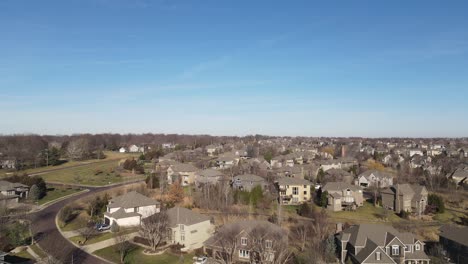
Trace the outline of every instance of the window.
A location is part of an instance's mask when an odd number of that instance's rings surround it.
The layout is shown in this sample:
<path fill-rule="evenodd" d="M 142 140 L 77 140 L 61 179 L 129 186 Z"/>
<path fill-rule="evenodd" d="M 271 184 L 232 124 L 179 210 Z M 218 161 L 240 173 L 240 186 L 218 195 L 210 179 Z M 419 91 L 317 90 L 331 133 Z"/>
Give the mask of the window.
<path fill-rule="evenodd" d="M 408 245 L 403 248 L 405 248 L 405 252 L 411 252 L 411 246 Z"/>
<path fill-rule="evenodd" d="M 307 191 L 304 191 L 304 195 L 307 195 Z"/>
<path fill-rule="evenodd" d="M 181 235 L 181 241 L 185 241 L 185 236 L 183 235 Z"/>
<path fill-rule="evenodd" d="M 249 251 L 241 249 L 240 251 L 239 249 L 239 257 L 242 258 L 247 258 L 251 257 L 249 255 Z"/>
<path fill-rule="evenodd" d="M 293 195 L 298 195 L 299 191 L 298 192 L 298 187 L 293 187 L 292 189 Z"/>
<path fill-rule="evenodd" d="M 270 240 L 266 240 L 265 245 L 266 248 L 268 249 L 272 248 L 272 241 Z"/>
<path fill-rule="evenodd" d="M 241 245 L 246 246 L 247 244 L 247 238 L 243 237 L 241 239 Z"/>
<path fill-rule="evenodd" d="M 381 260 L 381 252 L 376 252 L 376 260 Z"/>
<path fill-rule="evenodd" d="M 415 250 L 420 250 L 420 244 L 416 244 L 415 246 Z"/>
<path fill-rule="evenodd" d="M 183 231 L 184 231 L 184 225 L 180 225 L 180 230 Z"/>
<path fill-rule="evenodd" d="M 307 188 L 307 185 L 304 185 L 304 188 Z"/>
<path fill-rule="evenodd" d="M 399 246 L 397 245 L 393 245 L 392 248 L 392 255 L 399 255 Z"/>

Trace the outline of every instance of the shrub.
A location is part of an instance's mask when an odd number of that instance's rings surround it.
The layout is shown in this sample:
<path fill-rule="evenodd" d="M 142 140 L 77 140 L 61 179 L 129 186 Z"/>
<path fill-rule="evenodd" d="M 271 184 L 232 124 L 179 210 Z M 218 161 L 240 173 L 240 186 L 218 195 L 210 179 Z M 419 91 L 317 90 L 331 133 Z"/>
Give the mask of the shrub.
<path fill-rule="evenodd" d="M 65 207 L 61 209 L 58 216 L 60 221 L 65 224 L 66 224 L 72 220 L 73 218 L 74 209 L 69 206 L 65 206 Z"/>
<path fill-rule="evenodd" d="M 120 231 L 120 228 L 118 224 L 114 221 L 111 226 L 111 229 L 110 229 L 112 233 L 116 233 Z"/>
<path fill-rule="evenodd" d="M 429 194 L 428 197 L 428 205 L 430 206 L 434 206 L 436 209 L 436 213 L 444 213 L 445 211 L 445 207 L 444 202 L 442 197 L 436 194 Z"/>

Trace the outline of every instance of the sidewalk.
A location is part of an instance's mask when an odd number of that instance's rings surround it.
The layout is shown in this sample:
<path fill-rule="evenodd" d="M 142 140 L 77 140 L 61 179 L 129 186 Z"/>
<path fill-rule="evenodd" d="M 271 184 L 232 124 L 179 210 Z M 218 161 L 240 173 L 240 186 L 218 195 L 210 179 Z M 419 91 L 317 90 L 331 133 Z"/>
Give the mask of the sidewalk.
<path fill-rule="evenodd" d="M 112 238 L 110 239 L 92 244 L 86 245 L 80 248 L 90 254 L 98 250 L 117 244 L 116 240 Z M 128 234 L 129 240 L 131 240 L 136 236 L 138 235 L 138 232 L 136 232 Z"/>

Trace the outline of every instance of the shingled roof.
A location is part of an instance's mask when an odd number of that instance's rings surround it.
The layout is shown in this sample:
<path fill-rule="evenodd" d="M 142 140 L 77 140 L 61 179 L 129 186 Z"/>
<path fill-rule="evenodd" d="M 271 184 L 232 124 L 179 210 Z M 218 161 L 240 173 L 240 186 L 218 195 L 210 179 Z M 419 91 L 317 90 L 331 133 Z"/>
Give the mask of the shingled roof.
<path fill-rule="evenodd" d="M 112 213 L 105 212 L 104 215 L 111 217 L 115 219 L 121 219 L 130 217 L 141 216 L 139 213 L 133 212 L 126 212 L 124 208 L 121 208 L 116 211 Z"/>
<path fill-rule="evenodd" d="M 445 225 L 440 228 L 441 233 L 440 234 L 441 237 L 444 237 L 451 240 L 468 247 L 468 227 L 464 226 L 449 225 Z"/>
<path fill-rule="evenodd" d="M 123 195 L 111 199 L 110 204 L 107 206 L 110 208 L 120 208 L 118 207 L 127 208 L 139 207 L 144 206 L 157 205 L 161 204 L 159 202 L 143 195 L 135 191 L 131 191 Z"/>
<path fill-rule="evenodd" d="M 309 181 L 304 179 L 288 177 L 282 177 L 277 180 L 277 183 L 280 185 L 311 185 L 313 184 Z"/>
<path fill-rule="evenodd" d="M 186 208 L 176 207 L 167 210 L 167 214 L 169 219 L 169 223 L 170 227 L 175 227 L 180 224 L 189 226 L 195 224 L 210 220 L 210 217 L 205 215 L 200 214 Z"/>
<path fill-rule="evenodd" d="M 13 190 L 17 188 L 29 188 L 29 186 L 19 183 L 13 183 L 6 181 L 0 181 L 0 191 L 6 191 Z"/>

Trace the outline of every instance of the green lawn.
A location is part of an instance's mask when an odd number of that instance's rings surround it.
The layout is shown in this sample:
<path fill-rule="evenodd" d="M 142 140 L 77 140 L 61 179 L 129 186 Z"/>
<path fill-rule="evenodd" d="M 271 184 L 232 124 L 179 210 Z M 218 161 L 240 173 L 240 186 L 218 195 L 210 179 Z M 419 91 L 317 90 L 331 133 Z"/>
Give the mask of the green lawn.
<path fill-rule="evenodd" d="M 80 191 L 82 191 L 78 189 L 60 188 L 55 188 L 55 189 L 47 191 L 47 195 L 38 201 L 38 204 L 41 205 L 46 203 L 57 199 Z"/>
<path fill-rule="evenodd" d="M 192 264 L 193 260 L 194 254 L 183 254 L 183 262 L 179 262 L 180 257 L 167 252 L 161 255 L 150 256 L 143 254 L 143 248 L 139 247 L 134 247 L 136 248 L 132 249 L 125 259 L 125 263 L 154 264 L 152 263 L 165 264 L 176 264 L 181 263 L 188 264 Z M 109 247 L 99 250 L 93 253 L 108 260 L 119 264 L 120 260 L 119 253 L 112 247 Z"/>
<path fill-rule="evenodd" d="M 38 255 L 42 258 L 48 257 L 47 256 L 47 255 L 43 250 L 39 248 L 37 244 L 35 244 L 29 247 Z"/>
<path fill-rule="evenodd" d="M 360 207 L 355 211 L 344 211 L 336 212 L 328 211 L 328 215 L 333 219 L 340 221 L 347 221 L 357 223 L 361 223 L 384 222 L 377 214 L 385 209 L 378 207 L 374 207 L 372 203 L 364 202 L 364 206 Z M 402 219 L 391 211 L 389 211 L 388 214 L 387 222 L 398 222 Z"/>
<path fill-rule="evenodd" d="M 77 184 L 89 185 L 96 186 L 100 186 L 109 184 L 113 183 L 117 183 L 129 180 L 134 180 L 144 178 L 141 176 L 136 176 L 124 177 L 119 175 L 115 170 L 118 165 L 118 161 L 114 160 L 108 160 L 108 161 L 96 163 L 91 163 L 85 166 L 63 169 L 63 170 L 48 172 L 40 175 L 47 181 L 64 183 Z"/>
<path fill-rule="evenodd" d="M 11 260 L 10 258 L 11 263 L 20 263 L 29 260 L 34 260 L 34 257 L 29 254 L 26 249 L 18 253 L 10 253 L 9 256 L 11 256 Z"/>
<path fill-rule="evenodd" d="M 113 237 L 113 233 L 109 232 L 102 232 L 104 233 L 99 233 L 99 235 L 90 239 L 86 242 L 86 245 L 92 244 L 110 239 L 114 238 Z M 78 244 L 78 241 L 84 241 L 84 238 L 81 236 L 75 236 L 68 239 L 70 240 L 76 244 Z M 134 229 L 129 229 L 124 231 L 124 233 L 129 234 L 137 231 L 137 229 L 133 228 Z"/>

